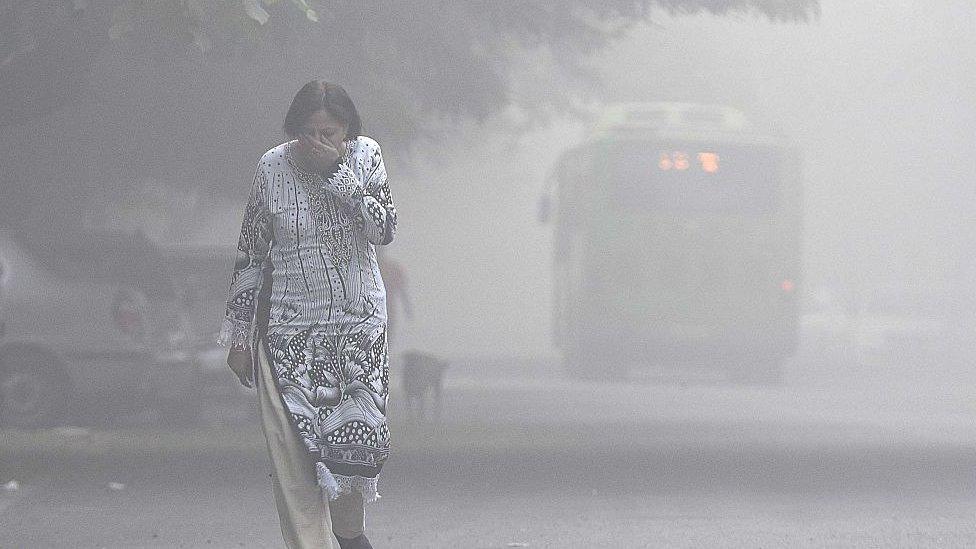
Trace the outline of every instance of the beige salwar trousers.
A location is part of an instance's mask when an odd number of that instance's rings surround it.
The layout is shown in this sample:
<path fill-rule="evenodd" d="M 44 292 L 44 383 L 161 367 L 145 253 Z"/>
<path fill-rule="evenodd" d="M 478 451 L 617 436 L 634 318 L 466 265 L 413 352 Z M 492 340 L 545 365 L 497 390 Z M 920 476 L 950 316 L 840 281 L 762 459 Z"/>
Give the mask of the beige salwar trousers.
<path fill-rule="evenodd" d="M 365 531 L 365 509 L 362 494 L 344 495 L 326 505 L 319 487 L 313 463 L 306 447 L 293 427 L 273 377 L 273 366 L 268 358 L 264 342 L 259 341 L 255 359 L 255 386 L 258 393 L 261 420 L 273 469 L 272 478 L 274 497 L 285 544 L 288 549 L 339 549 L 333 533 L 344 538 L 355 538 Z"/>

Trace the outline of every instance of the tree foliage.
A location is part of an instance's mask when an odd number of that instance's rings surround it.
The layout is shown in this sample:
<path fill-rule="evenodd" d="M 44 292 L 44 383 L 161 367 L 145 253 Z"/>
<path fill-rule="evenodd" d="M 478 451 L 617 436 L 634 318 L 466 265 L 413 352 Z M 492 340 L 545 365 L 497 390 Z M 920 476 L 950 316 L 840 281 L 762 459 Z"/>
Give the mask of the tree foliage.
<path fill-rule="evenodd" d="M 132 200 L 137 189 L 157 185 L 185 193 L 212 192 L 241 195 L 258 154 L 282 140 L 280 127 L 291 96 L 302 83 L 318 76 L 345 85 L 363 115 L 365 132 L 381 141 L 386 149 L 401 151 L 438 135 L 458 120 L 482 120 L 503 109 L 515 108 L 526 124 L 573 107 L 588 76 L 586 57 L 655 14 L 733 13 L 791 22 L 817 17 L 817 0 L 528 0 L 520 3 L 487 0 L 149 0 L 0 0 L 0 141 L 7 168 L 0 177 L 2 187 L 18 189 L 16 199 L 0 203 L 0 223 L 38 223 L 34 212 L 62 206 L 67 213 Z"/>
<path fill-rule="evenodd" d="M 372 89 L 397 88 L 386 101 L 390 111 L 408 114 L 395 133 L 420 128 L 417 117 L 431 115 L 482 117 L 510 101 L 508 76 L 512 66 L 524 61 L 524 51 L 543 47 L 566 74 L 580 74 L 580 60 L 658 9 L 672 14 L 717 13 L 751 13 L 777 21 L 802 21 L 817 15 L 817 0 L 541 0 L 521 2 L 426 0 L 368 0 L 357 2 L 314 0 L 67 0 L 60 2 L 36 2 L 29 0 L 0 0 L 0 126 L 20 122 L 48 111 L 81 90 L 93 63 L 109 49 L 145 65 L 164 64 L 180 72 L 180 65 L 240 63 L 244 70 L 264 71 L 261 63 L 291 63 L 319 72 L 349 73 L 351 86 Z M 121 76 L 140 78 L 139 70 Z"/>

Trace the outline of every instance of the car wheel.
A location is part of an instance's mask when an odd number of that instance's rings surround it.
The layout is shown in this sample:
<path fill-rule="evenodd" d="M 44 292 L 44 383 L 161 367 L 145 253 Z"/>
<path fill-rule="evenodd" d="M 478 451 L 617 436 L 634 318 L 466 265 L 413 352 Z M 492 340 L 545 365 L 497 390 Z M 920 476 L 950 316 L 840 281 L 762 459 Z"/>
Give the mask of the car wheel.
<path fill-rule="evenodd" d="M 159 419 L 162 424 L 181 427 L 190 427 L 198 425 L 201 421 L 203 413 L 202 401 L 198 398 L 188 398 L 179 400 L 165 400 L 159 404 Z"/>
<path fill-rule="evenodd" d="M 175 375 L 171 386 L 166 388 L 166 392 L 162 394 L 157 394 L 156 409 L 159 413 L 158 418 L 161 423 L 172 426 L 189 427 L 199 424 L 203 416 L 205 395 L 200 381 L 195 370 L 182 371 L 182 375 Z"/>
<path fill-rule="evenodd" d="M 571 354 L 567 354 L 563 359 L 564 369 L 573 377 L 579 380 L 592 381 L 619 381 L 628 379 L 630 370 L 629 365 L 626 361 L 609 357 L 597 359 L 595 354 L 586 353 L 578 349 Z"/>
<path fill-rule="evenodd" d="M 64 418 L 68 409 L 68 393 L 61 363 L 53 356 L 42 353 L 13 354 L 5 358 L 0 366 L 0 424 L 13 427 L 30 428 L 45 427 L 55 425 Z"/>
<path fill-rule="evenodd" d="M 600 373 L 594 368 L 589 361 L 577 356 L 578 357 L 568 357 L 564 358 L 564 369 L 574 378 L 578 380 L 588 381 L 601 379 Z"/>
<path fill-rule="evenodd" d="M 784 381 L 784 371 L 786 359 L 782 358 L 777 358 L 761 357 L 763 358 L 743 359 L 732 365 L 730 369 L 730 377 L 732 382 L 750 385 L 782 385 Z"/>

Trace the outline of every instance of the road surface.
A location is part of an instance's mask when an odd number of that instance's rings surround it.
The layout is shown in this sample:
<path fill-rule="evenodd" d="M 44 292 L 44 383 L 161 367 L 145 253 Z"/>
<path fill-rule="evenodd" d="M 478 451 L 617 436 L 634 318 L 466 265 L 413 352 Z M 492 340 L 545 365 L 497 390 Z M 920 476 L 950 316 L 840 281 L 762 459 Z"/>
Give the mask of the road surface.
<path fill-rule="evenodd" d="M 457 366 L 448 377 L 441 424 L 407 425 L 402 408 L 393 408 L 395 449 L 381 482 L 382 500 L 369 508 L 368 531 L 376 548 L 811 547 L 976 547 L 976 404 L 973 375 L 963 370 L 919 373 L 910 368 L 880 370 L 808 369 L 794 363 L 784 386 L 727 385 L 704 374 L 662 380 L 648 376 L 621 383 L 572 381 L 549 366 L 504 367 L 494 364 Z M 167 429 L 139 419 L 36 432 L 4 431 L 2 482 L 17 478 L 17 490 L 0 490 L 0 547 L 184 548 L 281 547 L 261 433 L 246 413 L 221 416 L 215 410 L 206 426 L 191 430 Z"/>

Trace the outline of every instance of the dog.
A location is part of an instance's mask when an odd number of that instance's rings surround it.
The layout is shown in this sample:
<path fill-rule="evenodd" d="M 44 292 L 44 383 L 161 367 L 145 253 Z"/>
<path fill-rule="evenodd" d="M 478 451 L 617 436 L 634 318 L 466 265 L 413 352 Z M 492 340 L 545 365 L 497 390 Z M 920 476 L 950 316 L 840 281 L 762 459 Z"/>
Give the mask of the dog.
<path fill-rule="evenodd" d="M 435 420 L 440 421 L 442 402 L 443 375 L 448 366 L 447 362 L 428 353 L 413 350 L 403 353 L 402 369 L 403 368 L 402 384 L 407 406 L 408 418 L 413 421 L 424 422 L 428 419 L 426 411 L 428 399 L 432 400 L 432 406 Z"/>

